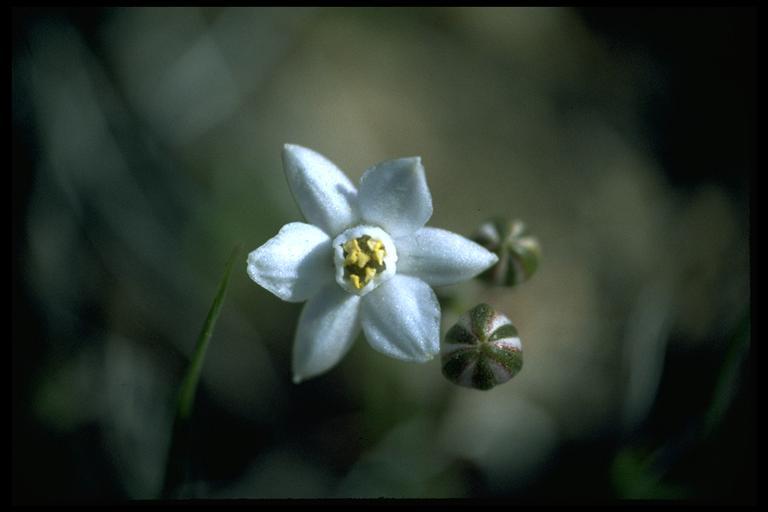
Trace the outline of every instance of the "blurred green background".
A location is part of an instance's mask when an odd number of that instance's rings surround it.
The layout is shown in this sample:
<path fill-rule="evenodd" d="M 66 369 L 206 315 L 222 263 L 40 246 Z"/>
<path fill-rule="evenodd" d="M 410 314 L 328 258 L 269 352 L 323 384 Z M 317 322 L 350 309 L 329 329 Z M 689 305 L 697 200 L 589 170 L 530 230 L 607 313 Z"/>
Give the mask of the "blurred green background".
<path fill-rule="evenodd" d="M 756 402 L 750 316 L 749 202 L 756 147 L 756 9 L 374 8 L 117 8 L 84 10 L 14 9 L 13 13 L 12 86 L 13 168 L 13 496 L 16 504 L 156 497 L 160 491 L 173 415 L 173 399 L 227 259 L 236 242 L 244 245 L 205 363 L 193 418 L 191 472 L 181 494 L 188 497 L 489 497 L 572 502 L 629 498 L 755 501 Z M 436 208 L 430 224 L 467 235 L 491 215 L 522 218 L 543 245 L 540 272 L 518 288 L 487 290 L 474 285 L 452 290 L 489 302 L 512 318 L 523 340 L 525 367 L 513 380 L 487 393 L 455 387 L 441 376 L 439 359 L 423 365 L 401 363 L 374 352 L 362 339 L 332 372 L 296 386 L 291 382 L 290 355 L 300 304 L 284 303 L 247 279 L 244 254 L 262 244 L 284 224 L 301 218 L 283 176 L 280 154 L 284 142 L 303 144 L 328 156 L 356 182 L 369 165 L 395 157 L 421 155 Z M 443 333 L 456 315 L 445 311 Z"/>

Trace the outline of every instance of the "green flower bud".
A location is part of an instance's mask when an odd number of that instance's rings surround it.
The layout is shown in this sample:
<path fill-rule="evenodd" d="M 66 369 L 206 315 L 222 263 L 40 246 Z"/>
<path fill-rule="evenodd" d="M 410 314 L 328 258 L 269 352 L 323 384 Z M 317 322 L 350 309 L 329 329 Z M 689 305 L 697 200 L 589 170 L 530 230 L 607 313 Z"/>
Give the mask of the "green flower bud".
<path fill-rule="evenodd" d="M 478 276 L 498 286 L 514 286 L 528 280 L 535 272 L 538 267 L 541 254 L 541 250 L 537 239 L 526 235 L 526 228 L 524 223 L 518 219 L 513 221 L 497 218 L 486 222 L 480 226 L 473 237 L 473 240 L 487 249 L 497 254 L 499 259 L 496 264 Z"/>
<path fill-rule="evenodd" d="M 441 348 L 442 370 L 446 378 L 461 386 L 484 390 L 488 390 L 509 380 L 522 369 L 522 347 L 516 328 L 506 316 L 497 312 L 488 304 L 479 304 L 459 318 L 458 322 L 448 330 Z"/>

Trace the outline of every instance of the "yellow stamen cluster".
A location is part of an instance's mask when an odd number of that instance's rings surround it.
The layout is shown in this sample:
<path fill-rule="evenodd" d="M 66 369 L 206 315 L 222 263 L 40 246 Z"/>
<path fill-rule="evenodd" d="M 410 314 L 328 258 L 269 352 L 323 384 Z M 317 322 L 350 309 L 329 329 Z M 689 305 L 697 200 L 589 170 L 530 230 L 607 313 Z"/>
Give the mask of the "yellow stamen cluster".
<path fill-rule="evenodd" d="M 348 240 L 342 247 L 344 251 L 344 261 L 345 277 L 348 278 L 355 288 L 359 290 L 365 286 L 375 277 L 377 273 L 384 271 L 386 268 L 384 261 L 386 254 L 385 248 L 381 241 L 373 239 L 366 234 L 361 237 Z"/>

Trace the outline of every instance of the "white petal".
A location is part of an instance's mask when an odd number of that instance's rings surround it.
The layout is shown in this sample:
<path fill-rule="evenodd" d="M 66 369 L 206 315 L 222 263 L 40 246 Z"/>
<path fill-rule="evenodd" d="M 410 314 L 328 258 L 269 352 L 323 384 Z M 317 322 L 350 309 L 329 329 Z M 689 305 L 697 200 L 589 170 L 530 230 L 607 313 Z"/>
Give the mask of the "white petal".
<path fill-rule="evenodd" d="M 337 166 L 322 155 L 310 149 L 286 143 L 283 150 L 283 163 L 289 187 L 301 211 L 308 222 L 321 228 L 329 235 L 334 236 L 359 221 L 357 210 L 357 192 L 353 184 Z"/>
<path fill-rule="evenodd" d="M 429 191 L 420 157 L 415 157 L 386 161 L 367 170 L 361 178 L 359 193 L 359 207 L 362 218 L 368 223 L 381 226 L 394 237 L 410 234 L 423 227 L 432 215 L 432 199 Z"/>
<path fill-rule="evenodd" d="M 498 262 L 498 257 L 480 245 L 452 232 L 436 228 L 424 227 L 411 236 L 407 236 L 396 240 L 398 255 L 398 272 L 418 277 L 433 286 L 439 286 L 453 284 L 472 278 Z"/>
<path fill-rule="evenodd" d="M 374 349 L 392 357 L 408 361 L 424 362 L 433 358 L 439 351 L 439 338 L 440 306 L 432 289 L 420 279 L 398 274 L 362 298 L 361 319 L 362 326 L 368 341 Z"/>
<path fill-rule="evenodd" d="M 308 224 L 295 222 L 284 225 L 277 235 L 249 254 L 248 259 L 247 271 L 252 280 L 285 301 L 298 302 L 306 300 L 313 295 L 325 284 L 333 279 L 334 271 L 330 238 L 318 228 Z"/>
<path fill-rule="evenodd" d="M 360 329 L 359 316 L 361 297 L 344 292 L 335 282 L 331 282 L 305 304 L 300 316 L 293 351 L 293 365 L 294 383 L 323 373 L 338 363 L 348 351 Z"/>

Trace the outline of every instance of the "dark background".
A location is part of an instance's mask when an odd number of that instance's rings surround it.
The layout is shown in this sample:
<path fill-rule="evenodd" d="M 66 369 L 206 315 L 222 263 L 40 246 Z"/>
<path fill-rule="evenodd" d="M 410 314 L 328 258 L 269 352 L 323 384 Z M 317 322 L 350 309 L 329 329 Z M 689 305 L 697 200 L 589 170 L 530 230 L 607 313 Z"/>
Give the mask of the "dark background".
<path fill-rule="evenodd" d="M 754 503 L 756 496 L 756 387 L 750 315 L 749 200 L 756 161 L 757 9 L 617 9 L 502 10 L 504 15 L 475 16 L 458 9 L 308 9 L 247 11 L 252 23 L 229 21 L 227 9 L 166 9 L 159 20 L 131 9 L 14 9 L 12 63 L 13 180 L 13 502 L 30 503 L 156 497 L 167 441 L 171 400 L 231 245 L 242 240 L 250 251 L 298 215 L 279 176 L 279 143 L 293 141 L 321 150 L 357 179 L 366 166 L 387 158 L 423 151 L 436 209 L 432 224 L 466 233 L 493 212 L 523 218 L 540 238 L 545 256 L 539 274 L 513 294 L 497 297 L 521 330 L 528 363 L 517 379 L 487 395 L 450 387 L 433 364 L 427 377 L 380 358 L 361 342 L 337 370 L 297 387 L 289 379 L 290 342 L 299 306 L 285 305 L 241 277 L 235 279 L 212 349 L 196 404 L 192 475 L 183 495 L 197 497 L 512 497 L 535 500 L 683 499 Z M 631 332 L 634 301 L 651 277 L 660 277 L 659 294 L 661 351 L 648 385 L 652 402 L 626 425 L 620 420 L 623 400 L 611 393 L 626 383 L 618 333 Z M 503 408 L 513 398 L 552 427 L 552 437 L 518 466 L 484 462 L 482 452 L 449 448 L 465 435 L 477 435 L 459 419 Z M 195 69 L 219 69 L 202 33 L 212 30 L 233 78 L 210 84 Z M 488 414 L 485 425 L 501 439 L 525 440 L 541 426 L 500 426 L 510 416 Z M 544 342 L 550 325 L 577 325 L 588 324 L 565 345 Z M 230 89 L 243 96 L 236 108 L 212 110 L 210 123 L 189 113 L 226 100 Z M 610 393 L 568 397 L 563 376 Z M 153 89 L 187 83 L 175 96 L 179 105 L 152 101 Z M 485 170 L 466 193 L 462 153 Z M 236 29 L 255 44 L 240 56 L 223 40 Z M 492 184 L 497 179 L 531 186 L 531 199 Z M 548 124 L 520 126 L 546 99 Z M 146 64 L 133 40 L 170 59 Z M 305 102 L 296 107 L 284 84 L 307 86 Z M 646 219 L 652 224 L 604 226 L 602 219 Z M 162 20 L 184 19 L 193 10 L 193 20 L 164 32 Z M 381 117 L 403 102 L 403 124 Z M 103 154 L 111 143 L 124 158 L 118 165 Z M 435 107 L 401 98 L 438 96 Z M 154 223 L 129 213 L 148 205 Z M 94 111 L 78 106 L 78 94 L 94 99 Z M 602 152 L 622 163 L 599 167 Z M 381 74 L 361 63 L 382 59 Z M 320 111 L 297 129 L 308 107 Z M 452 202 L 457 190 L 477 198 Z M 567 263 L 572 249 L 586 265 Z M 628 204 L 648 209 L 620 211 L 611 208 Z M 592 184 L 609 195 L 588 197 Z M 86 133 L 110 132 L 107 143 Z M 497 212 L 473 208 L 488 201 Z M 589 127 L 607 131 L 593 140 Z M 572 51 L 582 59 L 568 69 Z M 254 389 L 241 391 L 253 374 Z"/>

